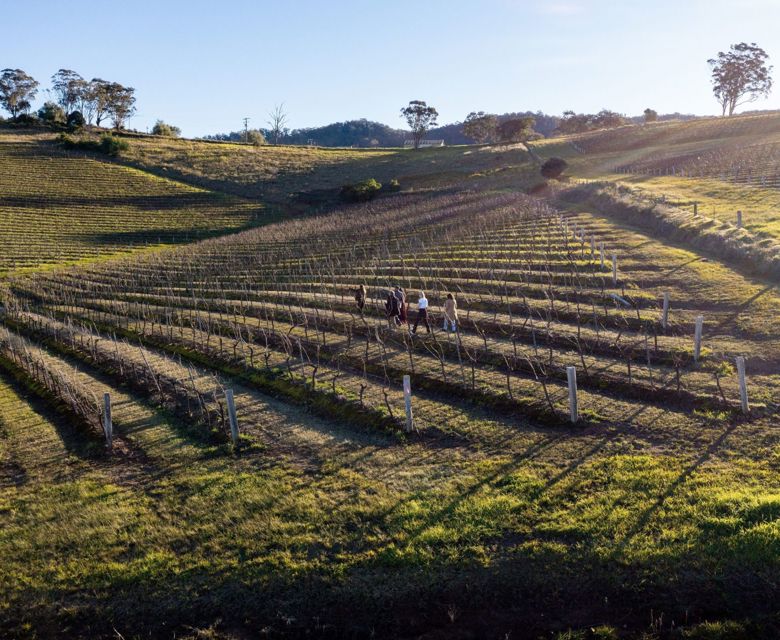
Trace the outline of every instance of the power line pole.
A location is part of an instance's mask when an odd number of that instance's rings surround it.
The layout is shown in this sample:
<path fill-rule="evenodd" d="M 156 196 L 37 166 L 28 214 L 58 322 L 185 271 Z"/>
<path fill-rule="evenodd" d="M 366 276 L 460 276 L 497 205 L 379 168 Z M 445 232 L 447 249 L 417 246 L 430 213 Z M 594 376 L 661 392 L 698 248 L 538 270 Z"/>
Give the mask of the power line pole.
<path fill-rule="evenodd" d="M 243 119 L 245 130 L 245 143 L 248 143 L 248 123 L 250 119 L 249 117 L 248 117 L 243 118 Z"/>

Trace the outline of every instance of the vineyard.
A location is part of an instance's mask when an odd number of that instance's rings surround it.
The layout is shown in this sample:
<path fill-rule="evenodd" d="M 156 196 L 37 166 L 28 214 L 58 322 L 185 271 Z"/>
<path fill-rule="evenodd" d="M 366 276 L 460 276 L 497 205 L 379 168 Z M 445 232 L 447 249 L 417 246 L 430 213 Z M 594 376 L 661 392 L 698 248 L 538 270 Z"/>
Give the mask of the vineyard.
<path fill-rule="evenodd" d="M 53 629 L 105 618 L 160 634 L 159 619 L 174 627 L 222 619 L 249 621 L 274 633 L 368 634 L 378 620 L 386 637 L 464 626 L 480 630 L 474 611 L 513 611 L 507 631 L 542 607 L 572 626 L 625 619 L 639 629 L 650 615 L 658 628 L 750 613 L 767 617 L 777 589 L 778 439 L 772 421 L 778 410 L 780 297 L 775 290 L 681 249 L 675 249 L 582 210 L 557 211 L 545 202 L 512 191 L 461 191 L 446 194 L 408 193 L 314 217 L 293 219 L 182 247 L 81 266 L 10 277 L 1 303 L 0 362 L 9 378 L 68 417 L 70 449 L 97 455 L 116 490 L 97 500 L 107 511 L 82 515 L 97 537 L 111 530 L 122 542 L 96 552 L 111 569 L 81 561 L 83 547 L 73 542 L 74 557 L 57 576 L 55 593 L 78 581 L 96 592 L 65 617 L 51 606 L 46 553 L 39 560 L 35 546 L 19 550 L 0 583 L 14 585 L 14 572 L 37 570 L 3 605 L 14 620 L 29 620 L 20 610 L 30 601 Z M 385 301 L 396 285 L 405 288 L 411 322 L 420 291 L 427 294 L 433 332 L 388 320 Z M 7 483 L 23 484 L 21 440 L 30 437 L 5 418 Z M 0 505 L 8 542 L 31 520 L 6 502 Z M 442 330 L 447 294 L 458 300 L 457 331 Z M 113 397 L 113 432 L 106 432 L 105 393 Z M 649 587 L 630 592 L 623 585 L 638 576 Z M 119 598 L 104 586 L 120 578 L 125 585 Z M 365 285 L 366 306 L 357 306 L 354 292 Z M 737 359 L 744 358 L 747 373 L 741 390 Z M 588 615 L 565 614 L 571 600 Z M 213 585 L 195 594 L 193 582 Z"/>
<path fill-rule="evenodd" d="M 176 183 L 131 169 L 78 155 L 66 155 L 41 135 L 2 133 L 0 141 L 0 272 L 95 259 L 102 256 L 126 253 L 142 248 L 187 242 L 252 225 L 263 213 L 262 205 Z"/>

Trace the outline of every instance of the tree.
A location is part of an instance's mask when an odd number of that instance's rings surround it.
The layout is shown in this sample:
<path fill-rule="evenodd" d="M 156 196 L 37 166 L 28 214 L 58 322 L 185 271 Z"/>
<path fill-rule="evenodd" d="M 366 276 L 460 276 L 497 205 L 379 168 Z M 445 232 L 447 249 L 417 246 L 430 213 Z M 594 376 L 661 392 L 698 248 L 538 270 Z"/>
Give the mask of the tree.
<path fill-rule="evenodd" d="M 181 128 L 166 123 L 161 120 L 157 120 L 151 132 L 154 135 L 164 136 L 169 137 L 173 137 L 175 138 L 181 136 Z"/>
<path fill-rule="evenodd" d="M 499 125 L 497 131 L 499 140 L 506 143 L 517 142 L 522 142 L 528 139 L 533 133 L 534 117 L 526 116 L 528 117 L 510 119 L 503 122 Z"/>
<path fill-rule="evenodd" d="M 577 114 L 571 110 L 564 111 L 558 125 L 558 131 L 562 134 L 568 134 L 584 132 L 590 130 L 592 126 L 591 116 L 584 114 Z"/>
<path fill-rule="evenodd" d="M 124 128 L 127 119 L 133 116 L 136 110 L 135 106 L 134 88 L 124 86 L 115 82 L 109 84 L 106 89 L 108 96 L 108 100 L 107 111 L 111 118 L 114 128 L 118 130 Z"/>
<path fill-rule="evenodd" d="M 11 114 L 12 118 L 16 118 L 19 114 L 28 112 L 31 107 L 31 102 L 37 94 L 37 89 L 39 83 L 23 71 L 19 69 L 12 69 L 8 68 L 0 71 L 0 104 Z"/>
<path fill-rule="evenodd" d="M 772 88 L 771 67 L 767 65 L 768 54 L 754 43 L 748 44 L 743 42 L 731 46 L 729 52 L 719 52 L 717 58 L 709 59 L 708 63 L 712 69 L 713 92 L 722 108 L 722 115 L 733 115 L 737 106 L 768 96 Z"/>
<path fill-rule="evenodd" d="M 542 176 L 549 179 L 558 179 L 568 166 L 567 162 L 563 159 L 558 157 L 551 157 L 542 164 L 540 171 Z"/>
<path fill-rule="evenodd" d="M 103 119 L 107 117 L 109 113 L 109 88 L 111 83 L 99 78 L 93 78 L 88 84 L 85 90 L 85 103 L 83 111 L 88 123 L 91 124 L 94 117 L 97 126 L 99 127 Z"/>
<path fill-rule="evenodd" d="M 88 84 L 79 74 L 71 70 L 61 69 L 51 77 L 53 91 L 57 97 L 57 102 L 67 114 L 83 106 L 84 94 L 87 88 Z"/>
<path fill-rule="evenodd" d="M 269 132 L 272 137 L 275 145 L 279 143 L 279 139 L 287 132 L 285 126 L 287 122 L 288 115 L 284 109 L 284 102 L 275 106 L 273 110 L 269 114 L 269 121 L 266 121 L 270 128 Z"/>
<path fill-rule="evenodd" d="M 592 128 L 598 129 L 613 128 L 625 125 L 626 121 L 623 115 L 607 109 L 602 109 L 601 111 L 591 117 Z"/>
<path fill-rule="evenodd" d="M 656 122 L 658 119 L 658 113 L 654 110 L 650 108 L 646 108 L 644 111 L 644 119 L 645 123 Z"/>
<path fill-rule="evenodd" d="M 497 131 L 498 123 L 497 116 L 480 111 L 481 112 L 473 112 L 469 113 L 464 121 L 462 128 L 463 134 L 479 143 L 484 143 L 494 141 Z"/>
<path fill-rule="evenodd" d="M 415 149 L 419 149 L 419 145 L 428 129 L 437 124 L 438 111 L 433 107 L 427 105 L 426 101 L 412 100 L 407 107 L 401 109 L 401 116 L 405 118 L 407 123 L 411 130 Z"/>

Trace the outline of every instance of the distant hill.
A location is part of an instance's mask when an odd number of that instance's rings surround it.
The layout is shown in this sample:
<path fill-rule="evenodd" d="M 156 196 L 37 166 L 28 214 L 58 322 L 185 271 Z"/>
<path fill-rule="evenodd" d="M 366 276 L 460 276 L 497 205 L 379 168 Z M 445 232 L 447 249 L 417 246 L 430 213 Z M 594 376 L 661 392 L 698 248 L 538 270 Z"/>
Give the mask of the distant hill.
<path fill-rule="evenodd" d="M 312 144 L 323 147 L 398 147 L 403 145 L 404 140 L 410 137 L 410 131 L 393 128 L 385 124 L 364 119 L 333 123 L 323 126 L 290 130 L 279 140 L 282 145 L 303 145 Z M 534 130 L 546 138 L 556 134 L 556 130 L 560 121 L 560 117 L 540 112 L 525 111 L 505 113 L 498 116 L 499 122 L 514 118 L 519 118 L 529 116 L 535 119 Z M 455 122 L 431 129 L 426 135 L 427 138 L 443 140 L 448 145 L 470 144 L 474 141 L 462 133 L 462 122 Z M 244 141 L 244 131 L 235 131 L 228 133 L 206 136 L 205 139 L 229 141 Z M 677 120 L 689 120 L 699 117 L 691 114 L 672 113 L 674 114 L 659 114 L 658 121 Z M 638 124 L 644 122 L 644 116 L 625 117 L 628 122 Z M 267 130 L 262 130 L 268 140 L 271 136 Z"/>

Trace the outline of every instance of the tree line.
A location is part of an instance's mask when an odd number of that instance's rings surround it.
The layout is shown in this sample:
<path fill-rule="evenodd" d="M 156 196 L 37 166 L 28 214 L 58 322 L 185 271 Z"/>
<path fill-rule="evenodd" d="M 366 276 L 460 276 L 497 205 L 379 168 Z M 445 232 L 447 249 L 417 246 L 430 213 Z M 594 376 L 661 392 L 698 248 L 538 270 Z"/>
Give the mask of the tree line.
<path fill-rule="evenodd" d="M 55 98 L 46 102 L 37 113 L 38 117 L 45 122 L 67 124 L 77 126 L 86 124 L 99 126 L 108 120 L 116 130 L 125 127 L 127 120 L 135 114 L 135 89 L 116 82 L 95 78 L 88 81 L 75 71 L 65 69 L 61 69 L 51 77 L 51 87 L 47 92 Z M 13 120 L 22 122 L 31 117 L 32 102 L 37 95 L 40 83 L 21 69 L 5 68 L 0 73 L 0 106 L 8 112 Z"/>

